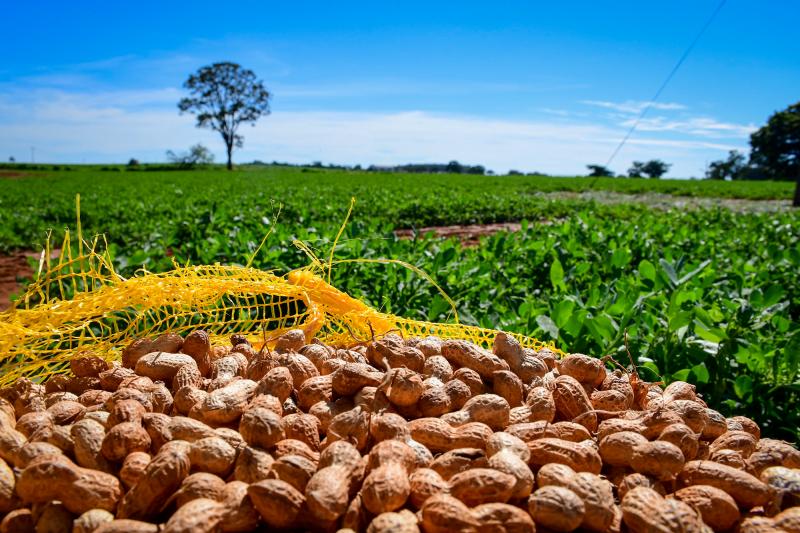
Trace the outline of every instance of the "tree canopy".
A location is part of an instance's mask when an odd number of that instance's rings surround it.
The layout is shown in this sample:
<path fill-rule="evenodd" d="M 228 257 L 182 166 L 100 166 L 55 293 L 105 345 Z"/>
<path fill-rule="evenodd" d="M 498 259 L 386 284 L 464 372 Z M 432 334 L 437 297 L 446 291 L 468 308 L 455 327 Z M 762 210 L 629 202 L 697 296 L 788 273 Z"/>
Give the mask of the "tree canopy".
<path fill-rule="evenodd" d="M 769 117 L 767 124 L 752 134 L 750 139 L 751 149 L 750 162 L 754 165 L 760 167 L 769 179 L 780 180 L 796 180 L 800 174 L 800 101 L 784 110 L 775 113 Z"/>
<path fill-rule="evenodd" d="M 183 168 L 193 168 L 198 165 L 207 165 L 213 163 L 214 157 L 212 153 L 204 146 L 199 143 L 190 147 L 188 153 L 181 153 L 177 154 L 171 150 L 168 150 L 166 154 L 169 161 Z"/>
<path fill-rule="evenodd" d="M 183 86 L 191 93 L 189 97 L 182 98 L 178 104 L 181 113 L 187 112 L 197 115 L 197 127 L 213 129 L 221 134 L 226 145 L 227 161 L 227 168 L 232 170 L 232 155 L 234 147 L 241 147 L 244 139 L 238 132 L 239 126 L 244 123 L 255 124 L 258 118 L 270 112 L 269 102 L 271 95 L 261 81 L 257 80 L 254 72 L 232 62 L 220 62 L 201 68 L 187 79 Z"/>
<path fill-rule="evenodd" d="M 585 165 L 590 172 L 589 177 L 610 177 L 614 176 L 614 172 L 604 166 L 594 164 Z"/>
<path fill-rule="evenodd" d="M 671 165 L 660 160 L 656 159 L 646 162 L 634 161 L 628 171 L 628 176 L 640 178 L 645 175 L 651 178 L 660 178 L 668 171 Z"/>
<path fill-rule="evenodd" d="M 706 179 L 719 180 L 724 180 L 728 179 L 733 180 L 742 179 L 746 174 L 747 168 L 746 157 L 741 153 L 735 150 L 730 150 L 727 159 L 714 161 L 709 164 L 706 170 Z"/>
<path fill-rule="evenodd" d="M 767 124 L 752 134 L 750 140 L 751 147 L 750 166 L 758 170 L 758 174 L 770 179 L 779 180 L 796 180 L 796 185 L 793 206 L 800 207 L 800 101 L 783 110 L 775 113 L 769 117 Z"/>

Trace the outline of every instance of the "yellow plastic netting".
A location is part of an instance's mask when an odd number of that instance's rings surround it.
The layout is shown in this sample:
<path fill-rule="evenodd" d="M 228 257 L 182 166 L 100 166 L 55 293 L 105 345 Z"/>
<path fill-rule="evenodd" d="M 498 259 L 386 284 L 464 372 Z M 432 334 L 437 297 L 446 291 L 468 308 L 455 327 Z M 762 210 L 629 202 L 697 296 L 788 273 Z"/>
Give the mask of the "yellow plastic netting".
<path fill-rule="evenodd" d="M 407 336 L 435 335 L 447 339 L 464 339 L 489 347 L 498 331 L 465 325 L 416 321 L 380 312 L 330 285 L 321 275 L 335 263 L 332 256 L 326 265 L 313 256 L 309 267 L 282 275 L 245 266 L 176 266 L 173 270 L 162 273 L 141 272 L 127 279 L 116 273 L 100 238 L 85 245 L 78 234 L 79 249 L 72 253 L 68 231 L 58 258 L 51 260 L 49 246 L 43 251 L 37 278 L 11 310 L 0 313 L 0 386 L 5 386 L 22 376 L 39 380 L 68 370 L 69 360 L 77 354 L 90 353 L 110 360 L 119 358 L 121 349 L 136 337 L 154 336 L 167 331 L 184 334 L 197 329 L 206 329 L 218 342 L 234 333 L 246 334 L 256 346 L 270 342 L 289 329 L 299 328 L 305 331 L 307 339 L 318 337 L 331 345 L 348 347 L 392 331 Z M 559 349 L 531 337 L 514 334 L 523 346 L 538 349 L 546 347 L 561 356 Z M 372 260 L 379 262 L 402 262 L 389 260 Z"/>

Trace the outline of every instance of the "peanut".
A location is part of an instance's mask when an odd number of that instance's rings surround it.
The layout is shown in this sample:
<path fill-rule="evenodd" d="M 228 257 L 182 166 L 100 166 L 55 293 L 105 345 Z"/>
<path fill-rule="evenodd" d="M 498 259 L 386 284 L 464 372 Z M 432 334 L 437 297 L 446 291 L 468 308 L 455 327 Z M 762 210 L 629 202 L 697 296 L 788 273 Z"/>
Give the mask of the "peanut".
<path fill-rule="evenodd" d="M 634 448 L 639 445 L 649 441 L 639 433 L 631 431 L 621 431 L 619 432 L 610 434 L 601 440 L 599 446 L 600 452 L 603 462 L 613 466 L 630 466 Z"/>
<path fill-rule="evenodd" d="M 169 496 L 176 492 L 185 477 L 189 475 L 190 465 L 189 455 L 190 444 L 184 441 L 171 441 L 163 446 L 147 466 L 139 481 L 129 490 L 121 500 L 117 514 L 117 518 L 149 518 L 161 512 Z"/>
<path fill-rule="evenodd" d="M 494 469 L 514 477 L 515 481 L 511 496 L 515 499 L 523 499 L 528 497 L 532 491 L 534 480 L 533 474 L 527 465 L 530 458 L 530 452 L 525 442 L 509 433 L 498 432 L 493 434 L 487 442 L 488 466 Z"/>
<path fill-rule="evenodd" d="M 72 533 L 92 533 L 96 530 L 103 524 L 114 520 L 114 515 L 106 510 L 98 509 L 93 509 L 85 512 L 75 519 L 73 523 Z"/>
<path fill-rule="evenodd" d="M 266 476 L 267 479 L 279 479 L 288 483 L 300 492 L 304 492 L 308 482 L 317 470 L 317 464 L 309 458 L 298 455 L 289 454 L 280 457 L 270 464 L 270 468 Z"/>
<path fill-rule="evenodd" d="M 531 455 L 530 464 L 540 466 L 553 462 L 567 465 L 577 472 L 585 471 L 599 475 L 602 465 L 602 461 L 598 451 L 586 444 L 587 441 L 576 443 L 555 438 L 542 438 L 527 444 Z"/>
<path fill-rule="evenodd" d="M 682 453 L 678 447 L 666 441 L 654 441 L 639 444 L 633 447 L 629 465 L 637 472 L 653 476 L 662 481 L 670 480 L 675 478 L 684 466 L 684 458 Z"/>
<path fill-rule="evenodd" d="M 701 533 L 707 530 L 698 514 L 693 508 L 678 500 L 666 499 L 651 489 L 643 487 L 636 487 L 627 492 L 623 499 L 621 506 L 624 524 L 634 533 L 647 532 L 669 532 L 674 531 L 695 532 Z"/>
<path fill-rule="evenodd" d="M 413 439 L 425 446 L 432 452 L 443 452 L 458 448 L 484 448 L 487 440 L 492 433 L 491 428 L 483 423 L 477 422 L 468 423 L 456 428 L 439 418 L 420 418 L 409 422 L 409 428 Z"/>
<path fill-rule="evenodd" d="M 143 452 L 131 452 L 124 460 L 118 476 L 127 490 L 139 481 L 151 459 L 150 454 Z"/>
<path fill-rule="evenodd" d="M 8 466 L 6 462 L 0 459 L 0 513 L 7 513 L 19 507 L 21 503 L 15 492 L 16 479 L 13 470 Z"/>
<path fill-rule="evenodd" d="M 440 494 L 429 497 L 424 503 L 420 512 L 422 518 L 421 523 L 426 533 L 448 533 L 454 531 L 466 533 L 478 533 L 480 523 L 467 506 L 459 500 L 446 494 Z"/>
<path fill-rule="evenodd" d="M 441 419 L 454 426 L 461 426 L 473 422 L 480 422 L 487 425 L 495 431 L 499 431 L 508 426 L 510 408 L 508 403 L 503 397 L 493 394 L 481 394 L 473 397 L 464 404 L 460 411 L 449 413 L 442 415 Z"/>
<path fill-rule="evenodd" d="M 733 498 L 726 492 L 715 487 L 706 485 L 694 485 L 676 491 L 670 496 L 687 504 L 696 510 L 701 516 L 703 521 L 716 531 L 725 531 L 731 528 L 740 518 L 739 510 Z"/>
<path fill-rule="evenodd" d="M 206 472 L 217 475 L 224 478 L 229 474 L 233 467 L 237 454 L 235 449 L 227 442 L 220 437 L 208 437 L 194 441 L 190 446 L 189 457 L 192 469 L 196 471 Z"/>
<path fill-rule="evenodd" d="M 476 507 L 472 509 L 472 514 L 479 521 L 481 531 L 496 531 L 504 533 L 534 533 L 535 529 L 534 523 L 530 515 L 523 510 L 512 505 L 501 503 L 488 503 Z"/>
<path fill-rule="evenodd" d="M 238 481 L 231 481 L 226 485 L 221 502 L 225 508 L 225 513 L 221 522 L 221 530 L 225 533 L 244 533 L 256 529 L 259 521 L 259 514 L 248 494 L 248 484 Z"/>
<path fill-rule="evenodd" d="M 593 411 L 593 407 L 583 387 L 577 379 L 567 375 L 561 375 L 555 379 L 555 387 L 553 391 L 553 396 L 557 413 L 567 421 L 575 421 L 585 426 L 589 431 L 593 432 L 597 430 L 598 424 L 597 416 Z"/>
<path fill-rule="evenodd" d="M 486 350 L 468 342 L 459 340 L 446 340 L 442 345 L 441 351 L 443 356 L 454 365 L 471 369 L 478 373 L 483 379 L 491 379 L 494 372 L 502 370 L 510 370 L 509 365 L 504 361 L 492 353 Z"/>
<path fill-rule="evenodd" d="M 375 517 L 369 525 L 367 529 L 367 533 L 379 533 L 389 531 L 400 533 L 419 533 L 419 529 L 416 516 L 408 510 L 404 510 L 400 512 L 389 512 L 383 513 Z"/>
<path fill-rule="evenodd" d="M 285 437 L 280 416 L 269 410 L 261 407 L 249 408 L 242 416 L 239 426 L 239 431 L 247 444 L 264 448 L 268 448 Z"/>
<path fill-rule="evenodd" d="M 422 372 L 425 362 L 425 356 L 418 348 L 406 346 L 403 342 L 401 338 L 395 335 L 387 335 L 382 339 L 376 340 L 370 343 L 367 347 L 367 358 L 371 364 L 378 368 L 405 368 L 415 372 Z"/>
<path fill-rule="evenodd" d="M 517 479 L 513 476 L 491 468 L 473 468 L 453 475 L 449 481 L 451 495 L 459 499 L 471 507 L 486 503 L 505 503 L 511 498 Z"/>
<path fill-rule="evenodd" d="M 200 419 L 211 425 L 221 425 L 235 422 L 242 416 L 249 401 L 255 394 L 258 383 L 245 379 L 241 379 L 232 382 L 211 392 L 201 404 L 196 404 L 195 408 L 200 412 Z"/>
<path fill-rule="evenodd" d="M 234 468 L 234 476 L 236 480 L 247 483 L 254 483 L 263 479 L 267 479 L 272 465 L 274 461 L 273 457 L 266 451 L 259 448 L 246 446 L 239 451 Z"/>
<path fill-rule="evenodd" d="M 408 476 L 415 463 L 415 453 L 407 444 L 394 440 L 385 440 L 375 445 L 370 452 L 368 462 L 368 472 L 363 484 L 361 491 L 364 506 L 372 513 L 377 514 L 394 511 L 401 508 L 405 503 L 410 494 L 411 489 Z"/>
<path fill-rule="evenodd" d="M 180 508 L 189 502 L 196 499 L 203 498 L 218 501 L 222 499 L 226 484 L 222 479 L 215 475 L 203 472 L 191 474 L 183 480 L 179 489 L 171 498 L 175 500 L 176 507 Z"/>
<path fill-rule="evenodd" d="M 320 458 L 320 468 L 309 481 L 306 487 L 305 498 L 311 513 L 316 517 L 322 520 L 334 520 L 342 516 L 346 510 L 352 485 L 359 476 L 358 471 L 361 464 L 361 456 L 353 445 L 343 441 L 336 441 L 323 451 Z"/>
<path fill-rule="evenodd" d="M 601 385 L 606 377 L 606 371 L 605 366 L 601 360 L 581 354 L 572 354 L 557 362 L 556 366 L 560 374 L 569 376 L 582 383 L 584 383 L 592 387 L 597 387 Z"/>
<path fill-rule="evenodd" d="M 44 503 L 55 500 L 61 501 L 70 512 L 77 514 L 96 508 L 114 511 L 121 494 L 121 487 L 117 478 L 109 474 L 77 466 L 64 457 L 58 458 L 46 456 L 31 462 L 22 472 L 16 485 L 16 492 L 25 503 Z"/>
<path fill-rule="evenodd" d="M 148 377 L 154 380 L 158 380 L 171 383 L 180 367 L 188 364 L 196 367 L 197 365 L 195 361 L 191 356 L 184 354 L 161 352 L 156 351 L 145 355 L 139 358 L 136 362 L 135 371 L 138 375 Z"/>
<path fill-rule="evenodd" d="M 426 468 L 421 468 L 414 471 L 409 477 L 410 490 L 409 501 L 415 508 L 420 509 L 429 497 L 439 494 L 449 494 L 449 486 L 439 473 L 432 469 Z"/>
<path fill-rule="evenodd" d="M 735 468 L 708 461 L 689 461 L 684 467 L 677 479 L 683 486 L 696 485 L 709 485 L 720 489 L 730 494 L 739 506 L 747 509 L 767 504 L 772 496 L 772 490 L 765 484 L 753 476 Z"/>
<path fill-rule="evenodd" d="M 576 530 L 582 522 L 585 511 L 585 506 L 582 500 L 572 491 L 564 487 L 549 485 L 537 489 L 530 497 L 528 501 L 528 509 L 535 523 L 556 532 L 566 532 Z"/>
<path fill-rule="evenodd" d="M 217 531 L 219 525 L 224 515 L 224 506 L 218 502 L 209 499 L 199 498 L 187 503 L 178 509 L 169 519 L 163 529 L 163 533 L 211 533 Z"/>

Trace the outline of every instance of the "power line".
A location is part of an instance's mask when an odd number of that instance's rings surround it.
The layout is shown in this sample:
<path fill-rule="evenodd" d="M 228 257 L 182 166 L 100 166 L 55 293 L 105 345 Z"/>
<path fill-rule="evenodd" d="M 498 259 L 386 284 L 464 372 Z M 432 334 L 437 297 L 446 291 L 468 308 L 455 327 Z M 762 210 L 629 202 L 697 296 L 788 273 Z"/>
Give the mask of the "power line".
<path fill-rule="evenodd" d="M 640 123 L 664 90 L 701 38 L 728 0 L 721 0 L 711 15 L 665 79 L 652 98 L 642 110 L 638 117 L 628 131 L 607 161 L 605 166 L 609 167 L 622 148 L 626 143 Z"/>

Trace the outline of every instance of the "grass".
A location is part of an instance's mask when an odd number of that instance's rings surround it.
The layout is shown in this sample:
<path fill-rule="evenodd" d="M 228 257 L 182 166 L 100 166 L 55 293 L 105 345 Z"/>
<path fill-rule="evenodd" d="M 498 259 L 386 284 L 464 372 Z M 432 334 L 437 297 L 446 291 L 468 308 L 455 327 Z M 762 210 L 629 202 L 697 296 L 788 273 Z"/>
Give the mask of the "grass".
<path fill-rule="evenodd" d="M 282 271 L 307 264 L 308 259 L 290 243 L 297 237 L 326 257 L 352 196 L 358 199 L 352 220 L 335 252 L 339 259 L 388 257 L 402 259 L 432 274 L 457 304 L 462 321 L 554 339 L 564 349 L 625 360 L 624 335 L 645 379 L 685 380 L 695 383 L 710 403 L 726 413 L 744 413 L 759 421 L 765 434 L 797 441 L 800 424 L 800 280 L 800 214 L 797 210 L 772 213 L 736 213 L 724 208 L 655 210 L 637 202 L 610 205 L 543 194 L 558 191 L 580 192 L 592 184 L 596 189 L 625 193 L 653 193 L 757 199 L 791 197 L 792 183 L 609 179 L 376 174 L 309 169 L 270 168 L 242 170 L 231 174 L 218 170 L 187 172 L 113 172 L 94 169 L 36 172 L 30 177 L 4 181 L 0 197 L 0 249 L 37 248 L 46 230 L 74 226 L 74 197 L 80 192 L 84 233 L 107 233 L 116 265 L 126 274 L 144 265 L 153 272 L 170 268 L 173 259 L 197 263 L 245 263 L 269 227 L 276 230 L 253 264 Z M 430 285 L 411 272 L 395 266 L 348 264 L 333 269 L 333 284 L 379 308 L 411 318 L 448 320 L 448 306 Z M 393 237 L 394 228 L 524 220 L 522 232 L 485 237 L 477 247 L 465 248 L 457 241 L 425 237 L 404 241 Z M 284 207 L 277 224 L 274 215 L 280 202 Z"/>

